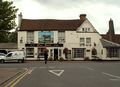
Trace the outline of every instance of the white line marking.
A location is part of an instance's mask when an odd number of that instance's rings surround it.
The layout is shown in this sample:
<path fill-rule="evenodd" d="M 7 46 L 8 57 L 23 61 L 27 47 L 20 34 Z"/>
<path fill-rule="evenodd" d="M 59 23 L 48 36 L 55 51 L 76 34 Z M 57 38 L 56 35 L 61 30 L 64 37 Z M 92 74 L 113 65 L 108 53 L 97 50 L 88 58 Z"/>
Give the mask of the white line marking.
<path fill-rule="evenodd" d="M 63 70 L 50 70 L 48 71 L 58 76 L 59 76 L 65 71 Z"/>
<path fill-rule="evenodd" d="M 85 67 L 88 69 L 94 71 L 94 69 L 89 67 Z"/>
<path fill-rule="evenodd" d="M 115 78 L 120 79 L 120 77 L 115 75 L 109 74 L 110 73 L 101 72 L 105 75 L 110 76 Z"/>
<path fill-rule="evenodd" d="M 114 81 L 119 81 L 120 79 L 108 79 Z"/>
<path fill-rule="evenodd" d="M 95 69 L 89 67 L 83 66 L 80 67 L 83 68 L 90 70 L 95 71 Z"/>
<path fill-rule="evenodd" d="M 54 66 L 49 66 L 50 69 L 51 67 L 51 69 L 56 67 Z"/>
<path fill-rule="evenodd" d="M 34 69 L 29 69 L 31 70 L 28 70 L 27 74 L 31 74 Z"/>
<path fill-rule="evenodd" d="M 44 69 L 48 67 L 39 67 L 40 69 Z"/>

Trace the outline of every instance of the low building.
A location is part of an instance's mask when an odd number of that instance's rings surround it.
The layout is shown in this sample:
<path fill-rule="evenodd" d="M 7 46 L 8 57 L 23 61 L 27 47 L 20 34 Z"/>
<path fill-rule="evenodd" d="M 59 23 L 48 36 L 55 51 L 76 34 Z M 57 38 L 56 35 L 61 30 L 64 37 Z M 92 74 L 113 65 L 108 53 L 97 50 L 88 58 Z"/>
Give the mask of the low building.
<path fill-rule="evenodd" d="M 14 51 L 18 49 L 17 47 L 17 43 L 0 43 L 0 53 L 5 53 L 6 54 L 11 51 Z"/>
<path fill-rule="evenodd" d="M 28 59 L 32 59 L 36 60 L 40 59 L 41 60 L 45 57 L 43 56 L 44 52 L 44 49 L 47 48 L 48 50 L 48 57 L 57 60 L 62 57 L 62 58 L 72 60 L 79 60 L 99 58 L 102 59 L 112 59 L 116 58 L 119 59 L 120 57 L 120 45 L 110 41 L 103 39 L 102 38 L 102 37 L 97 31 L 90 21 L 86 18 L 86 14 L 82 14 L 80 15 L 80 19 L 70 20 L 65 20 L 47 19 L 35 19 L 37 20 L 29 19 L 22 19 L 22 15 L 20 13 L 19 18 L 19 22 L 18 41 L 18 48 L 19 50 L 23 50 L 24 49 L 26 53 L 26 58 Z M 115 55 L 111 55 L 111 53 L 116 53 Z M 67 53 L 67 55 L 64 54 Z"/>

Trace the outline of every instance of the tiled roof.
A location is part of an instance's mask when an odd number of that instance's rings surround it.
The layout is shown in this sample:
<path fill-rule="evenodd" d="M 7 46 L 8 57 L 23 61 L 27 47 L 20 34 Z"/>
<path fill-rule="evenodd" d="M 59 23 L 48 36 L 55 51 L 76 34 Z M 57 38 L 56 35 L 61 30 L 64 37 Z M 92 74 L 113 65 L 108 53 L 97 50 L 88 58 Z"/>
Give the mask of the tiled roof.
<path fill-rule="evenodd" d="M 115 43 L 104 39 L 101 39 L 101 44 L 102 42 L 103 47 L 107 48 L 108 47 L 119 47 L 120 49 L 120 44 Z"/>
<path fill-rule="evenodd" d="M 15 43 L 0 43 L 0 49 L 17 49 L 17 44 Z"/>
<path fill-rule="evenodd" d="M 119 44 L 120 44 L 120 34 L 115 34 L 114 37 L 112 37 L 114 41 L 111 41 Z M 101 34 L 102 38 L 108 40 L 109 40 L 109 36 L 105 34 Z"/>
<path fill-rule="evenodd" d="M 38 20 L 37 18 L 37 20 L 23 19 L 22 20 L 20 30 L 21 31 L 32 31 L 47 30 L 76 30 L 83 22 L 83 21 L 79 19 L 73 20 L 59 20 L 49 19 L 45 19 L 41 20 L 43 19 Z"/>

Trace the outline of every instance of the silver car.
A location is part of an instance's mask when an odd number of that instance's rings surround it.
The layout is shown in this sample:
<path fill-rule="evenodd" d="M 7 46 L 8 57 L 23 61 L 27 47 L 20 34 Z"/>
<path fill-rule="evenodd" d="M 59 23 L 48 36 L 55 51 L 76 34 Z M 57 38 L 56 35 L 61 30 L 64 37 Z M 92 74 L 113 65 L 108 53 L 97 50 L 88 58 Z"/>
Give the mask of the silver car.
<path fill-rule="evenodd" d="M 0 54 L 0 62 L 4 62 L 4 60 L 2 60 L 6 55 L 7 54 L 1 53 Z"/>

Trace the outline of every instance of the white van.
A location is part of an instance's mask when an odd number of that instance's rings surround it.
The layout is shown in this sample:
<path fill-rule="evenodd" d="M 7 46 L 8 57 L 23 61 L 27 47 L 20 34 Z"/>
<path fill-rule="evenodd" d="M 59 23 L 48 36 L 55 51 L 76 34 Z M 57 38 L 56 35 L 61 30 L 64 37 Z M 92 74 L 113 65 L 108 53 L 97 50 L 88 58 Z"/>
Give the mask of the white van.
<path fill-rule="evenodd" d="M 6 55 L 4 57 L 0 58 L 0 60 L 3 64 L 5 61 L 14 61 L 15 63 L 15 61 L 23 63 L 25 58 L 25 56 L 24 51 L 13 51 L 15 52 L 10 52 Z"/>

